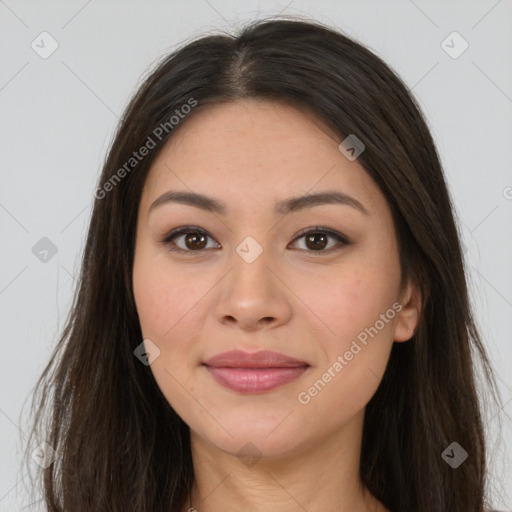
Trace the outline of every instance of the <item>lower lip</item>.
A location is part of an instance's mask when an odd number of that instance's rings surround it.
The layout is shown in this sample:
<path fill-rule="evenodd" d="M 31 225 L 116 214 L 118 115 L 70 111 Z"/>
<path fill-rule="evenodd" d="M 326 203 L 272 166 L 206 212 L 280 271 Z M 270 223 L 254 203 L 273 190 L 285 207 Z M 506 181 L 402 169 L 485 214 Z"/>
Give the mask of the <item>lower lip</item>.
<path fill-rule="evenodd" d="M 206 365 L 206 368 L 218 383 L 231 390 L 243 393 L 259 393 L 272 390 L 295 380 L 299 378 L 308 368 L 308 366 L 275 368 L 242 368 L 220 367 L 211 367 Z"/>

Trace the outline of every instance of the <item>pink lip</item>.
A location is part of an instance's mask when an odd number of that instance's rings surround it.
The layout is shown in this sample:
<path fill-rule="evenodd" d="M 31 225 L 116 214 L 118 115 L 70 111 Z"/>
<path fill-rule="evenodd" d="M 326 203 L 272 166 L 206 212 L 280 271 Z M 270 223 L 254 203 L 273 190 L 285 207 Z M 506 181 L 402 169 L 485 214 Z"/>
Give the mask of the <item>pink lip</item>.
<path fill-rule="evenodd" d="M 258 393 L 272 390 L 299 378 L 309 367 L 308 363 L 271 351 L 262 351 L 254 353 L 249 353 L 238 350 L 225 352 L 213 357 L 205 362 L 206 368 L 218 383 L 234 391 L 245 393 Z"/>

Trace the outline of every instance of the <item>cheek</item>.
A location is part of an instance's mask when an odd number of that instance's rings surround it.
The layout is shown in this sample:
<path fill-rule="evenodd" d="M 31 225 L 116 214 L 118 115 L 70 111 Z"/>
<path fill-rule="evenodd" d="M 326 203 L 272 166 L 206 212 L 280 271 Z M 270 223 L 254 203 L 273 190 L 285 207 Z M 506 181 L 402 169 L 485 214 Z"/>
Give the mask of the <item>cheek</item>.
<path fill-rule="evenodd" d="M 134 296 L 144 339 L 149 339 L 157 345 L 161 354 L 151 365 L 151 370 L 155 379 L 167 400 L 173 407 L 177 406 L 179 410 L 184 409 L 188 403 L 189 393 L 196 394 L 195 383 L 189 374 L 188 366 L 191 359 L 197 359 L 193 349 L 197 341 L 200 309 L 196 306 L 207 290 L 201 290 L 201 280 L 196 282 L 182 270 L 170 268 L 168 262 L 160 261 L 156 258 L 147 258 L 141 257 L 134 262 L 133 281 Z M 184 392 L 185 387 L 189 392 Z"/>
<path fill-rule="evenodd" d="M 333 278 L 321 301 L 316 304 L 323 309 L 323 320 L 331 332 L 328 336 L 318 340 L 323 346 L 325 357 L 308 383 L 313 387 L 304 390 L 311 398 L 311 411 L 332 410 L 337 423 L 345 421 L 349 415 L 363 407 L 375 393 L 386 367 L 393 342 L 393 335 L 396 312 L 393 308 L 397 295 L 399 275 L 399 266 L 369 260 L 345 266 L 343 272 L 333 273 Z M 325 386 L 319 381 L 328 382 Z"/>
<path fill-rule="evenodd" d="M 314 315 L 307 315 L 310 321 L 322 325 L 322 338 L 326 351 L 331 355 L 348 344 L 362 332 L 376 323 L 379 319 L 381 314 L 385 314 L 396 300 L 398 285 L 399 273 L 397 269 L 377 263 L 372 265 L 368 261 L 366 265 L 360 262 L 356 262 L 339 269 L 332 269 L 329 273 L 329 278 L 321 281 L 304 279 L 297 280 L 297 294 L 302 300 L 305 305 Z M 392 329 L 392 322 L 385 322 L 384 328 L 379 321 L 378 326 L 387 337 Z"/>
<path fill-rule="evenodd" d="M 199 279 L 183 268 L 171 267 L 164 256 L 153 257 L 145 256 L 142 250 L 140 257 L 135 259 L 133 275 L 133 286 L 136 305 L 143 335 L 148 338 L 152 337 L 162 343 L 171 336 L 175 337 L 176 333 L 183 329 L 189 320 L 189 315 L 194 316 L 200 309 L 197 304 L 208 289 L 204 278 Z"/>

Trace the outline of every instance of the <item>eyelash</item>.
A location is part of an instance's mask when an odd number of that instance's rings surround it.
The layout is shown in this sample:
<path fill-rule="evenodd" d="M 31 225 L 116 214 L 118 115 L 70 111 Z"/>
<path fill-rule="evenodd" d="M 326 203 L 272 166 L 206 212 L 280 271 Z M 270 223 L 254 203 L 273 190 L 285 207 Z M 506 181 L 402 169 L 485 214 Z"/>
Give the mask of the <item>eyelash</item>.
<path fill-rule="evenodd" d="M 186 250 L 170 246 L 172 241 L 177 237 L 184 234 L 193 233 L 204 235 L 213 240 L 213 238 L 209 236 L 207 232 L 202 229 L 195 226 L 183 226 L 173 230 L 165 236 L 163 240 L 159 241 L 164 245 L 169 246 L 168 249 L 173 252 L 184 253 L 188 255 L 193 255 L 202 253 L 207 249 L 202 249 L 194 251 L 190 250 Z M 293 241 L 294 242 L 309 234 L 316 234 L 321 233 L 332 237 L 338 240 L 343 245 L 336 247 L 336 246 L 325 250 L 313 251 L 314 250 L 300 249 L 313 254 L 330 253 L 340 249 L 344 246 L 350 244 L 350 241 L 343 235 L 337 232 L 321 227 L 314 227 L 312 228 L 308 228 L 300 232 Z"/>

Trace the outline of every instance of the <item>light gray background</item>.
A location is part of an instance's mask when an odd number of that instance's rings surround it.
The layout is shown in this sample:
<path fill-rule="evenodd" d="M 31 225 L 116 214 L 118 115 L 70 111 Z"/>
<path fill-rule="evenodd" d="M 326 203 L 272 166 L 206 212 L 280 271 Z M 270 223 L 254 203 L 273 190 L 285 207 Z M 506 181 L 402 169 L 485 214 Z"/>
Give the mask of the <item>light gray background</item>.
<path fill-rule="evenodd" d="M 422 104 L 439 149 L 461 223 L 471 271 L 472 298 L 489 353 L 499 375 L 504 410 L 490 410 L 486 419 L 492 450 L 492 475 L 497 495 L 494 505 L 503 510 L 512 510 L 511 450 L 512 375 L 510 371 L 512 318 L 512 30 L 512 4 L 511 0 L 461 1 L 301 1 L 271 2 L 220 0 L 111 2 L 105 0 L 56 2 L 0 0 L 0 140 L 1 162 L 0 215 L 2 246 L 0 253 L 0 293 L 2 353 L 0 363 L 0 512 L 20 510 L 29 504 L 22 485 L 28 480 L 18 469 L 25 426 L 20 421 L 22 405 L 48 359 L 69 308 L 98 174 L 118 119 L 140 79 L 161 56 L 181 41 L 218 28 L 237 28 L 247 20 L 280 13 L 306 15 L 338 27 L 365 44 L 397 70 Z M 467 50 L 455 59 L 446 54 L 440 43 L 455 30 L 470 44 Z M 58 49 L 45 60 L 30 47 L 45 30 L 58 42 Z M 31 251 L 40 238 L 47 237 L 57 246 L 58 253 L 43 264 Z M 503 423 L 503 442 L 495 443 L 500 418 Z"/>

